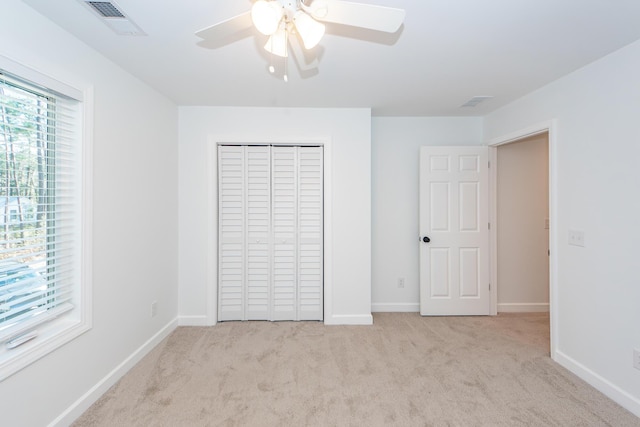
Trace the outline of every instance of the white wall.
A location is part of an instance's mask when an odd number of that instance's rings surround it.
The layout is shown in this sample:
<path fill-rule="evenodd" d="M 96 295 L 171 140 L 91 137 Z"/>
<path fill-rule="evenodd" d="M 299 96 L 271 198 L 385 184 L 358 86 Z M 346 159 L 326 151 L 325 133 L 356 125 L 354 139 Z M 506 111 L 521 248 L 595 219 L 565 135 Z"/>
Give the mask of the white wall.
<path fill-rule="evenodd" d="M 372 263 L 373 267 L 372 282 L 372 311 L 419 311 L 419 229 L 418 222 L 419 146 L 440 146 L 479 145 L 482 141 L 482 118 L 422 117 L 373 117 L 372 122 L 372 193 L 373 215 L 372 236 L 373 242 Z M 398 288 L 398 278 L 405 278 L 404 288 Z"/>
<path fill-rule="evenodd" d="M 3 425 L 22 426 L 45 425 L 60 415 L 148 340 L 170 327 L 177 314 L 193 322 L 206 317 L 207 189 L 206 149 L 210 136 L 259 139 L 330 138 L 333 146 L 333 314 L 337 319 L 361 321 L 369 318 L 370 307 L 418 308 L 417 210 L 419 145 L 473 145 L 481 142 L 483 120 L 470 118 L 371 118 L 368 109 L 278 109 L 185 107 L 180 109 L 179 173 L 177 157 L 177 107 L 17 0 L 5 0 L 0 18 L 0 53 L 74 86 L 92 85 L 95 89 L 94 168 L 94 326 L 91 331 L 0 383 L 0 399 Z M 640 200 L 637 196 L 640 150 L 640 84 L 640 41 L 489 115 L 484 122 L 486 141 L 557 117 L 558 235 L 557 349 L 554 357 L 640 416 L 640 372 L 631 367 L 632 348 L 640 348 L 636 241 L 640 239 Z M 567 246 L 568 229 L 585 231 L 586 248 Z M 153 299 L 158 301 L 158 316 L 150 319 L 148 307 Z M 405 289 L 397 289 L 397 277 L 405 277 Z"/>
<path fill-rule="evenodd" d="M 497 147 L 497 197 L 497 292 L 498 312 L 543 312 L 549 310 L 549 231 L 547 225 L 549 211 L 548 133 L 543 133 Z"/>
<path fill-rule="evenodd" d="M 640 370 L 632 368 L 632 352 L 634 348 L 640 349 L 640 283 L 638 269 L 638 242 L 640 238 L 640 200 L 638 196 L 640 147 L 640 42 L 636 42 L 485 117 L 485 140 L 492 140 L 548 120 L 557 119 L 555 162 L 551 172 L 557 175 L 557 294 L 552 301 L 552 313 L 556 312 L 557 344 L 554 358 L 629 409 L 640 417 Z M 568 246 L 568 230 L 584 231 L 585 247 Z"/>
<path fill-rule="evenodd" d="M 74 408 L 73 404 L 151 338 L 173 322 L 177 315 L 177 108 L 170 102 L 25 5 L 20 0 L 5 0 L 0 15 L 0 54 L 80 89 L 90 85 L 94 87 L 94 180 L 93 279 L 93 329 L 0 383 L 1 424 L 8 426 L 46 426 L 71 407 L 70 417 L 63 419 L 63 424 L 79 414 L 87 399 Z M 158 315 L 151 319 L 150 304 L 155 299 L 158 304 Z"/>
<path fill-rule="evenodd" d="M 207 305 L 215 296 L 215 274 L 210 281 L 207 276 L 217 263 L 217 252 L 214 244 L 209 249 L 209 240 L 216 232 L 214 208 L 209 207 L 211 196 L 210 187 L 216 185 L 215 173 L 209 182 L 208 175 L 214 167 L 209 165 L 210 149 L 217 142 L 284 142 L 329 141 L 331 146 L 329 159 L 325 157 L 331 168 L 330 182 L 332 198 L 324 201 L 331 206 L 332 231 L 329 236 L 332 256 L 329 260 L 332 269 L 330 286 L 325 283 L 325 306 L 329 305 L 332 311 L 325 316 L 325 323 L 345 323 L 366 324 L 371 322 L 371 122 L 369 109 L 312 109 L 179 107 L 179 154 L 180 174 L 179 225 L 180 229 L 179 248 L 179 280 L 180 284 L 179 309 L 182 324 L 211 324 L 212 308 Z M 207 231 L 213 224 L 211 237 Z"/>

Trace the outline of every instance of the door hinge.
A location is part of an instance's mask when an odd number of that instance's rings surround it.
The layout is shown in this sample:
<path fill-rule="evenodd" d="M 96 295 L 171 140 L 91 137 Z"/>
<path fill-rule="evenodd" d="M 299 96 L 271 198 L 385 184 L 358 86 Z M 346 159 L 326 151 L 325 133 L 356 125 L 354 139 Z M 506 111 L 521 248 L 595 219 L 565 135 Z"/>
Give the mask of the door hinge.
<path fill-rule="evenodd" d="M 489 283 L 489 292 L 491 289 L 491 283 Z"/>
<path fill-rule="evenodd" d="M 488 168 L 492 167 L 491 166 L 491 164 L 489 160 L 488 162 Z"/>
<path fill-rule="evenodd" d="M 489 221 L 488 226 L 489 231 L 491 228 L 490 227 L 491 225 Z"/>

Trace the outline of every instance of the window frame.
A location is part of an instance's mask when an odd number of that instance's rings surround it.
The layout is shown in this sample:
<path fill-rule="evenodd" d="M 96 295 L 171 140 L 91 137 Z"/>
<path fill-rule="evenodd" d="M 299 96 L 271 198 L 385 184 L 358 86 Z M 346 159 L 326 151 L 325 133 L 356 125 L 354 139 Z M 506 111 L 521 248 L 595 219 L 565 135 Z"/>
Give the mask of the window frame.
<path fill-rule="evenodd" d="M 55 92 L 78 101 L 78 139 L 80 188 L 78 206 L 80 224 L 78 228 L 80 232 L 78 254 L 74 263 L 77 267 L 76 282 L 73 286 L 73 309 L 38 326 L 38 333 L 36 337 L 12 349 L 8 349 L 5 342 L 0 343 L 0 381 L 10 376 L 84 333 L 92 328 L 92 191 L 93 101 L 93 87 L 87 86 L 82 89 L 69 85 L 32 68 L 0 55 L 0 69 L 48 92 Z"/>

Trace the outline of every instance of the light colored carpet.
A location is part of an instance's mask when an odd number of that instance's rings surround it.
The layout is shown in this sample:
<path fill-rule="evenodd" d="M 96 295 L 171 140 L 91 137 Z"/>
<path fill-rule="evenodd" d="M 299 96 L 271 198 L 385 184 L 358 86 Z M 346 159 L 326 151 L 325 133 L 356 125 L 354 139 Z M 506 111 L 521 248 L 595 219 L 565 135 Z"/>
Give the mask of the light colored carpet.
<path fill-rule="evenodd" d="M 211 327 L 179 327 L 75 422 L 75 426 L 505 426 L 640 426 L 640 420 L 549 359 L 548 316 L 544 314 L 504 315 L 493 317 L 422 317 L 414 313 L 379 313 L 374 315 L 374 326 L 327 326 L 313 322 L 230 322 Z"/>

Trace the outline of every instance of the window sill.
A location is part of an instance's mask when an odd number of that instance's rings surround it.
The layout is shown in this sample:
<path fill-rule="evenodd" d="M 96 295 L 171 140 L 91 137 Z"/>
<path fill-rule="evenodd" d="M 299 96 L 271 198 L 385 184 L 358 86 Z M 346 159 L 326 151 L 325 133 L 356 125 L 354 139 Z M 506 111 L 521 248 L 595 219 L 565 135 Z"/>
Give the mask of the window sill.
<path fill-rule="evenodd" d="M 64 316 L 64 317 L 40 326 L 36 329 L 38 333 L 37 337 L 24 343 L 12 349 L 8 349 L 5 342 L 0 349 L 0 382 L 65 344 L 76 338 L 92 328 L 90 322 L 69 318 L 71 316 Z"/>

